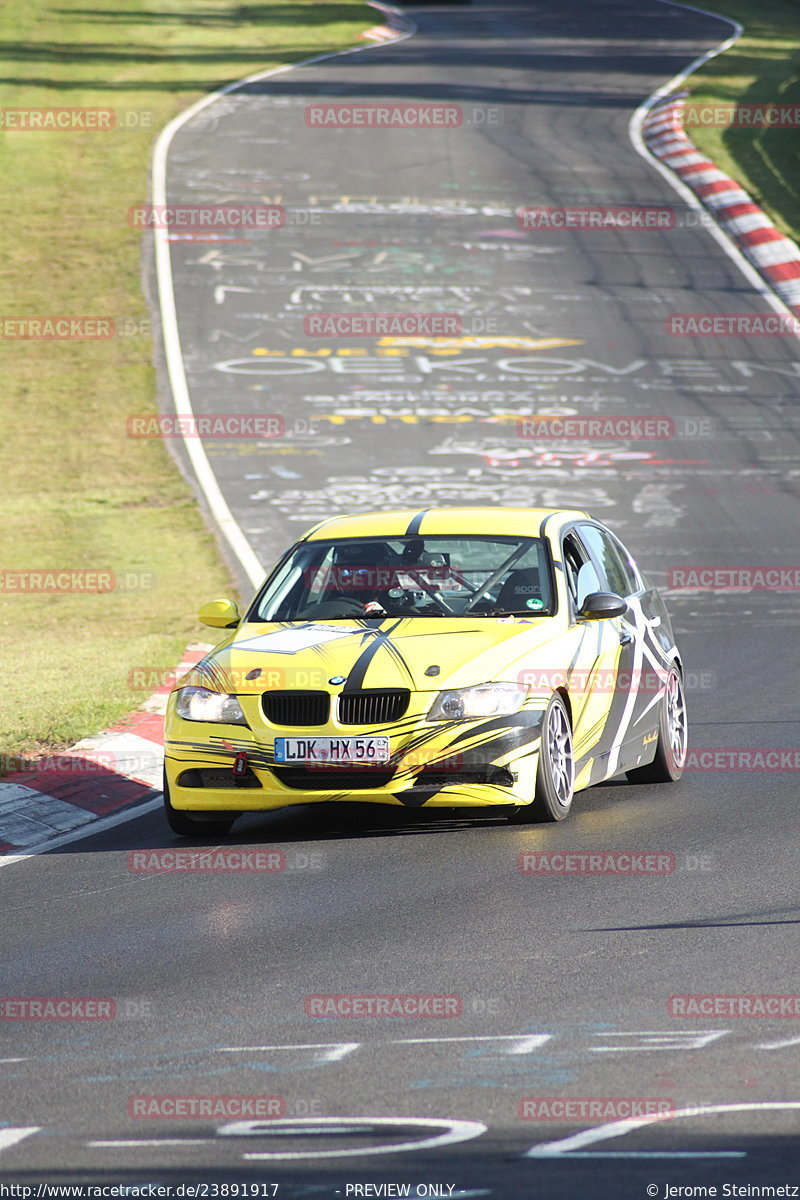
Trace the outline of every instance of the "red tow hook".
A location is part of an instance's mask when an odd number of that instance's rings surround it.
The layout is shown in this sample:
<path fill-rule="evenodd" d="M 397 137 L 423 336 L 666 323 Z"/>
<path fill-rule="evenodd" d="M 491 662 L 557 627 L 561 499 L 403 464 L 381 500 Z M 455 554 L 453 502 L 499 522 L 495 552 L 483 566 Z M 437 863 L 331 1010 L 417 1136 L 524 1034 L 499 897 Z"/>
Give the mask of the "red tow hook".
<path fill-rule="evenodd" d="M 233 765 L 233 775 L 237 785 L 243 780 L 247 773 L 248 769 L 248 761 L 246 752 L 242 751 L 236 754 Z"/>

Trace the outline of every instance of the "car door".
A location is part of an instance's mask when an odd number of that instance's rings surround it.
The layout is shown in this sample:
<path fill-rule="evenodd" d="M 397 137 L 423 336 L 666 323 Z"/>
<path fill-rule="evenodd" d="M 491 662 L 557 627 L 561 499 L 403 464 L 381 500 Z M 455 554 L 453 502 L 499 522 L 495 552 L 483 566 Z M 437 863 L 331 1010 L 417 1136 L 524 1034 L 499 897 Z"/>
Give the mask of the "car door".
<path fill-rule="evenodd" d="M 611 590 L 605 577 L 584 543 L 577 525 L 564 530 L 561 543 L 562 561 L 567 590 L 569 609 L 566 645 L 570 659 L 566 674 L 566 683 L 571 705 L 577 787 L 600 782 L 610 774 L 609 763 L 613 749 L 613 734 L 620 706 L 618 676 L 623 634 L 619 619 L 584 621 L 577 616 L 582 603 L 591 592 Z"/>
<path fill-rule="evenodd" d="M 615 689 L 608 713 L 604 747 L 607 751 L 607 774 L 612 775 L 637 765 L 644 756 L 646 747 L 657 738 L 658 709 L 665 682 L 665 656 L 654 635 L 661 625 L 661 615 L 654 609 L 652 592 L 647 588 L 630 555 L 614 535 L 597 522 L 584 522 L 576 527 L 582 542 L 589 553 L 604 589 L 622 595 L 628 606 L 626 613 L 607 622 L 618 640 Z"/>

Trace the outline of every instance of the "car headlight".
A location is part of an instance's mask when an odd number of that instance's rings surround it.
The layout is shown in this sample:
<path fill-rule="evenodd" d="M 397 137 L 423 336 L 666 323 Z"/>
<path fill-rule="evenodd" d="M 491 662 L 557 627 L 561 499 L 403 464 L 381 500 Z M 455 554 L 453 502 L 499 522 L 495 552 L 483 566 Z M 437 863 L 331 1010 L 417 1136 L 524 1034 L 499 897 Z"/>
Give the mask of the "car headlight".
<path fill-rule="evenodd" d="M 247 724 L 246 719 L 236 696 L 223 693 L 218 693 L 202 687 L 190 686 L 178 690 L 176 708 L 178 715 L 187 720 L 231 724 Z"/>
<path fill-rule="evenodd" d="M 528 688 L 511 683 L 488 683 L 463 689 L 441 692 L 431 707 L 427 715 L 427 720 L 455 720 L 512 714 L 520 710 L 529 693 Z"/>

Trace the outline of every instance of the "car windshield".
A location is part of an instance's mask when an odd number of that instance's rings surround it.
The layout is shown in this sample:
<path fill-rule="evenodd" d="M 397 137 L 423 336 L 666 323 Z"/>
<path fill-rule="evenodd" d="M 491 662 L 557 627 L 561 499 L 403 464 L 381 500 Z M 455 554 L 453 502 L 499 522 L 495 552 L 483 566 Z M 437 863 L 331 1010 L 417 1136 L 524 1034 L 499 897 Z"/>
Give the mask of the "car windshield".
<path fill-rule="evenodd" d="M 495 617 L 512 613 L 530 618 L 552 615 L 551 575 L 545 545 L 541 539 L 497 536 L 409 536 L 381 540 L 361 539 L 301 542 L 264 587 L 247 618 L 252 621 L 289 621 L 394 616 L 458 616 Z"/>

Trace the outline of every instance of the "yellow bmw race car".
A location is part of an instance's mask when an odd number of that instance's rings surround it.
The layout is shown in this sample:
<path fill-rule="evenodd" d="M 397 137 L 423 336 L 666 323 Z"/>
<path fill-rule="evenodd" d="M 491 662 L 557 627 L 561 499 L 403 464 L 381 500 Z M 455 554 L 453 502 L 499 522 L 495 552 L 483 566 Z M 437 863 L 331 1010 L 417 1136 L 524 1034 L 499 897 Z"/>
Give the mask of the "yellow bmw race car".
<path fill-rule="evenodd" d="M 243 617 L 229 600 L 215 600 L 199 610 L 202 622 L 231 633 L 178 683 L 169 697 L 166 722 L 164 800 L 168 823 L 177 834 L 218 836 L 242 813 L 316 802 L 351 800 L 415 808 L 508 806 L 511 821 L 561 820 L 570 813 L 574 792 L 624 772 L 637 782 L 677 780 L 686 764 L 687 725 L 682 666 L 664 601 L 614 534 L 583 511 L 546 509 L 444 508 L 421 511 L 392 511 L 329 519 L 317 525 L 286 552 L 267 578 Z"/>

